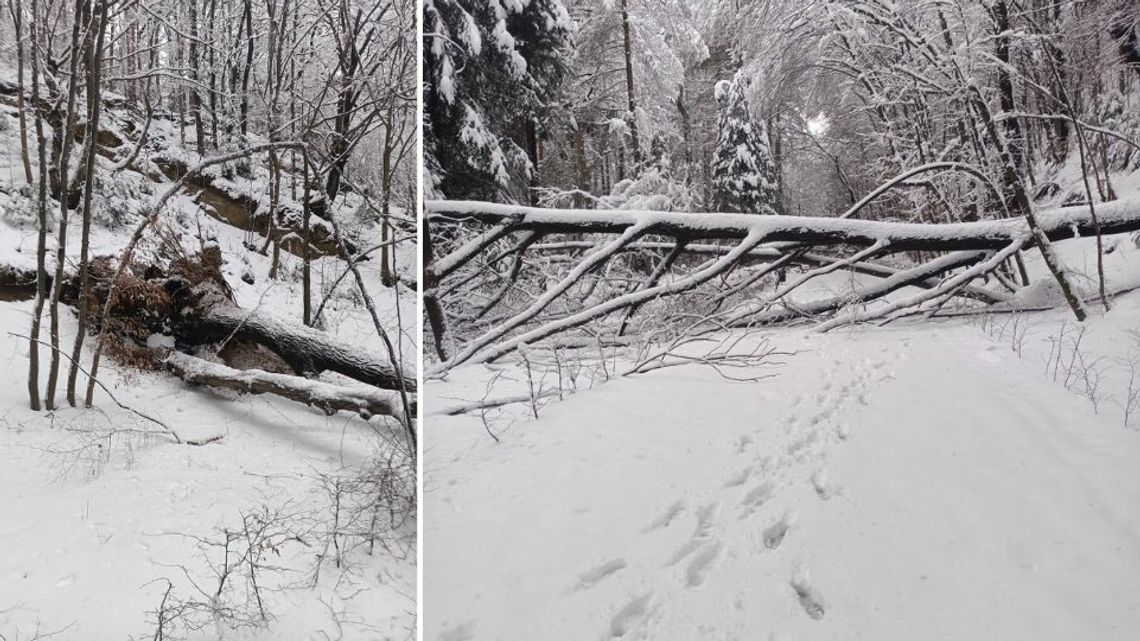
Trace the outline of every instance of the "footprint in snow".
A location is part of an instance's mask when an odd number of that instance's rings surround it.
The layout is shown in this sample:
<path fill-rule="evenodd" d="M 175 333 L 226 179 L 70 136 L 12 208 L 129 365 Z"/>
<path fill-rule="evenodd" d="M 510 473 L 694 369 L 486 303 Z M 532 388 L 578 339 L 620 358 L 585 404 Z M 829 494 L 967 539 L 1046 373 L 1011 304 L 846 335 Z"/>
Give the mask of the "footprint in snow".
<path fill-rule="evenodd" d="M 475 638 L 474 630 L 475 624 L 473 621 L 467 621 L 457 626 L 444 629 L 437 638 L 438 641 L 469 641 Z"/>
<path fill-rule="evenodd" d="M 575 590 L 586 590 L 593 587 L 603 580 L 628 566 L 627 561 L 623 558 L 615 558 L 600 565 L 588 571 L 580 576 Z"/>
<path fill-rule="evenodd" d="M 812 583 L 807 569 L 801 565 L 796 571 L 790 583 L 798 598 L 800 604 L 809 617 L 816 620 L 822 619 L 825 614 L 825 604 L 821 596 Z"/>
<path fill-rule="evenodd" d="M 719 504 L 714 502 L 706 505 L 699 509 L 696 514 L 698 522 L 690 539 L 680 547 L 666 563 L 666 567 L 671 567 L 682 561 L 699 548 L 711 537 L 712 529 L 712 522 Z"/>
<path fill-rule="evenodd" d="M 743 435 L 737 440 L 736 445 L 736 450 L 738 454 L 744 454 L 749 447 L 754 441 L 752 437 L 748 435 Z"/>
<path fill-rule="evenodd" d="M 797 460 L 806 455 L 818 442 L 818 431 L 811 431 L 800 438 L 789 443 L 785 449 L 785 453 L 789 456 Z"/>
<path fill-rule="evenodd" d="M 615 638 L 622 638 L 644 623 L 651 611 L 652 591 L 635 598 L 622 608 L 613 618 L 610 625 L 610 637 Z"/>
<path fill-rule="evenodd" d="M 763 540 L 765 547 L 771 550 L 778 549 L 784 540 L 788 532 L 798 519 L 798 514 L 794 511 L 788 511 L 781 519 L 763 531 Z"/>
<path fill-rule="evenodd" d="M 826 468 L 820 468 L 815 471 L 810 479 L 817 495 L 821 499 L 826 501 L 833 497 L 837 493 L 837 489 L 831 482 Z"/>
<path fill-rule="evenodd" d="M 747 481 L 750 476 L 752 471 L 752 467 L 746 467 L 733 474 L 725 483 L 725 487 L 728 488 L 741 486 Z"/>
<path fill-rule="evenodd" d="M 740 519 L 744 519 L 750 516 L 773 496 L 774 487 L 770 482 L 764 481 L 752 488 L 742 499 L 741 504 L 744 508 L 740 515 Z"/>
<path fill-rule="evenodd" d="M 707 536 L 711 532 L 712 522 L 716 515 L 719 505 L 715 502 L 702 506 L 697 512 L 698 523 L 693 536 Z"/>
<path fill-rule="evenodd" d="M 689 587 L 698 587 L 706 580 L 720 557 L 723 547 L 722 543 L 716 542 L 706 546 L 691 560 L 686 571 L 686 582 Z"/>
<path fill-rule="evenodd" d="M 687 557 L 701 545 L 703 539 L 697 538 L 691 538 L 680 547 L 666 563 L 665 567 L 671 567 L 676 565 Z"/>
<path fill-rule="evenodd" d="M 665 512 L 652 523 L 643 531 L 646 533 L 667 527 L 675 520 L 677 516 L 685 510 L 686 506 L 684 500 L 677 500 L 667 508 Z"/>

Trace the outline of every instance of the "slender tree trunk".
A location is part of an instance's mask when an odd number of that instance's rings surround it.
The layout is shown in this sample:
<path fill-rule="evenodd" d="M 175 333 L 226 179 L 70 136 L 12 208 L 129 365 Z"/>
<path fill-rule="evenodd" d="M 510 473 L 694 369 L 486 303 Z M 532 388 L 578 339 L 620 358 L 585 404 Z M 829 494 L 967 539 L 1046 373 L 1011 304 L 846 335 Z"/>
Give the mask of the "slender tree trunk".
<path fill-rule="evenodd" d="M 216 38 L 216 10 L 217 0 L 208 0 L 207 27 L 210 44 L 207 63 L 209 68 L 208 85 L 210 120 L 210 145 L 213 150 L 218 150 L 218 132 L 217 75 L 215 59 L 215 48 L 212 43 Z"/>
<path fill-rule="evenodd" d="M 1009 69 L 1011 64 L 1010 43 L 1009 33 L 1011 28 L 1008 7 L 1005 0 L 998 0 L 990 9 L 991 17 L 994 23 L 995 43 L 995 56 L 1000 63 L 997 68 L 998 86 L 1002 111 L 1007 114 L 1015 112 L 1016 108 L 1013 83 Z M 1019 119 L 1010 117 L 1004 119 L 1004 130 L 1007 146 L 1019 175 L 1025 171 L 1024 142 Z"/>
<path fill-rule="evenodd" d="M 382 246 L 380 259 L 381 279 L 382 284 L 390 288 L 396 283 L 390 263 L 390 253 L 394 255 L 394 248 L 390 250 L 388 244 L 392 176 L 393 170 L 392 164 L 394 112 L 390 108 L 389 113 L 389 120 L 386 127 L 382 153 L 381 172 L 381 242 Z"/>
<path fill-rule="evenodd" d="M 441 305 L 435 291 L 437 283 L 430 266 L 433 260 L 433 248 L 429 223 L 426 218 L 421 218 L 422 232 L 422 257 L 423 273 L 422 277 L 424 282 L 423 307 L 428 319 L 428 323 L 432 333 L 435 352 L 441 362 L 448 359 L 445 346 L 446 342 L 446 319 Z"/>
<path fill-rule="evenodd" d="M 39 387 L 39 336 L 44 305 L 46 301 L 48 276 L 46 266 L 48 218 L 47 209 L 48 165 L 46 150 L 46 140 L 43 123 L 44 118 L 39 106 L 41 98 L 39 68 L 42 55 L 38 22 L 40 18 L 39 0 L 31 0 L 30 30 L 32 50 L 32 100 L 38 159 L 37 222 L 37 291 L 30 330 L 28 387 L 30 408 L 35 412 L 42 408 Z"/>
<path fill-rule="evenodd" d="M 67 88 L 68 95 L 62 143 L 59 150 L 56 166 L 58 174 L 60 208 L 57 236 L 56 267 L 49 308 L 51 355 L 45 397 L 45 407 L 49 410 L 55 409 L 55 398 L 60 368 L 60 325 L 59 312 L 60 300 L 65 274 L 70 209 L 74 206 L 72 195 L 73 185 L 70 162 L 77 123 L 76 102 L 79 86 L 81 62 L 85 53 L 92 44 L 93 31 L 91 21 L 93 15 L 87 0 L 76 0 L 73 17 L 73 25 L 70 45 L 72 53 L 69 65 L 70 76 Z M 84 133 L 84 144 L 93 144 L 96 133 L 88 126 Z M 58 138 L 60 134 L 57 130 L 53 135 L 53 139 Z M 82 31 L 79 26 L 86 22 Z"/>
<path fill-rule="evenodd" d="M 627 100 L 633 159 L 633 172 L 636 176 L 639 170 L 642 160 L 639 131 L 637 119 L 637 104 L 635 94 L 632 60 L 632 52 L 629 17 L 627 4 L 629 0 L 621 0 L 621 12 Z"/>
<path fill-rule="evenodd" d="M 1047 126 L 1050 127 L 1049 136 L 1049 154 L 1052 161 L 1058 164 L 1063 163 L 1069 154 L 1069 146 L 1070 126 L 1066 120 L 1058 118 L 1050 121 Z M 1059 93 L 1064 87 L 1068 81 L 1068 73 L 1066 56 L 1064 51 L 1052 37 L 1045 37 L 1046 47 L 1059 80 L 1054 86 L 1054 93 Z M 1053 34 L 1060 34 L 1061 22 L 1061 3 L 1054 3 L 1049 15 L 1049 23 Z"/>
<path fill-rule="evenodd" d="M 312 298 L 311 285 L 310 219 L 310 213 L 311 183 L 309 166 L 306 161 L 303 166 L 302 234 L 303 239 L 302 256 L 302 266 L 303 322 L 307 327 L 312 325 L 312 315 L 311 302 Z"/>
<path fill-rule="evenodd" d="M 575 194 L 574 203 L 575 208 L 583 208 L 589 206 L 589 202 L 585 195 L 590 191 L 590 174 L 586 156 L 585 139 L 581 124 L 576 119 L 573 123 L 573 145 L 576 164 L 577 181 L 577 188 L 579 192 Z"/>
<path fill-rule="evenodd" d="M 534 118 L 527 118 L 525 126 L 526 142 L 526 150 L 531 166 L 527 189 L 528 194 L 527 198 L 529 203 L 533 206 L 538 205 L 539 169 L 539 161 L 538 138 L 537 123 Z"/>
<path fill-rule="evenodd" d="M 253 64 L 254 50 L 254 38 L 252 16 L 252 0 L 244 0 L 244 8 L 243 15 L 246 37 L 246 55 L 242 73 L 240 99 L 240 132 L 243 139 L 243 145 L 248 132 L 249 106 L 249 87 L 250 75 Z"/>
<path fill-rule="evenodd" d="M 34 180 L 30 162 L 25 96 L 25 62 L 23 32 L 23 0 L 9 0 L 9 9 L 11 13 L 15 32 L 17 64 L 17 81 L 18 85 L 17 102 L 19 131 L 21 148 L 21 159 L 25 174 L 25 179 L 28 184 L 32 184 Z"/>
<path fill-rule="evenodd" d="M 97 36 L 95 44 L 88 53 L 87 96 L 88 137 L 85 149 L 84 168 L 85 178 L 83 198 L 81 243 L 79 267 L 80 291 L 77 318 L 78 327 L 72 351 L 67 381 L 66 396 L 68 403 L 73 407 L 77 405 L 76 385 L 83 344 L 87 331 L 87 303 L 91 296 L 91 282 L 89 270 L 90 236 L 92 217 L 92 206 L 97 147 L 95 134 L 98 130 L 101 114 L 101 91 L 103 46 L 107 24 L 107 0 L 97 0 Z"/>
<path fill-rule="evenodd" d="M 190 66 L 190 73 L 191 85 L 189 91 L 189 100 L 191 113 L 194 123 L 197 152 L 203 156 L 207 151 L 206 138 L 202 115 L 202 104 L 200 90 L 200 65 L 198 43 L 199 39 L 198 0 L 188 0 L 190 30 L 188 48 L 188 55 Z"/>
<path fill-rule="evenodd" d="M 1140 78 L 1140 44 L 1136 31 L 1137 9 L 1134 1 L 1120 3 L 1121 7 L 1116 15 L 1109 25 L 1109 33 L 1116 42 L 1118 49 L 1125 64 Z"/>

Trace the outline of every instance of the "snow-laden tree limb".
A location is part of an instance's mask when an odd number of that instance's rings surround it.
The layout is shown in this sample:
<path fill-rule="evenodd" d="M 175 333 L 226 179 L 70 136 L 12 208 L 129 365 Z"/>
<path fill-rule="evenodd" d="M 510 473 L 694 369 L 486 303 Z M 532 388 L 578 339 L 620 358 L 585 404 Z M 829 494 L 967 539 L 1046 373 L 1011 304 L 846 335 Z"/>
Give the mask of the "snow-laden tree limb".
<path fill-rule="evenodd" d="M 875 263 L 831 256 L 817 252 L 796 252 L 792 258 L 791 263 L 820 267 L 839 264 L 842 269 L 861 274 L 882 278 L 888 278 L 898 273 L 898 269 Z M 596 243 L 589 240 L 567 240 L 530 245 L 530 251 L 534 253 L 558 253 L 595 247 Z M 966 285 L 960 291 L 963 296 L 987 303 L 1007 302 L 1010 295 L 981 287 Z M 760 246 L 741 257 L 741 265 L 753 262 L 770 262 L 787 255 L 778 247 Z M 683 254 L 708 255 L 722 255 L 731 249 L 725 245 L 706 243 L 686 243 L 681 250 Z M 624 251 L 672 251 L 677 243 L 646 240 L 628 245 Z M 916 287 L 931 288 L 939 284 L 935 279 L 909 283 Z"/>
<path fill-rule="evenodd" d="M 907 270 L 901 270 L 886 278 L 835 296 L 805 303 L 792 304 L 787 302 L 778 307 L 765 302 L 742 307 L 722 321 L 722 325 L 734 327 L 775 324 L 798 318 L 812 318 L 833 312 L 855 303 L 872 301 L 905 287 L 930 280 L 945 272 L 973 264 L 985 259 L 989 252 L 974 251 L 952 253 Z"/>
<path fill-rule="evenodd" d="M 269 393 L 318 408 L 330 414 L 340 411 L 346 411 L 358 414 L 366 419 L 378 415 L 392 416 L 402 421 L 402 404 L 399 394 L 364 385 L 342 386 L 295 376 L 271 373 L 256 369 L 238 370 L 179 352 L 172 352 L 163 363 L 167 369 L 189 383 L 232 389 L 251 394 Z"/>
<path fill-rule="evenodd" d="M 752 232 L 729 253 L 687 277 L 671 282 L 635 291 L 615 298 L 539 327 L 473 355 L 473 362 L 486 362 L 497 358 L 527 343 L 540 340 L 570 328 L 580 326 L 598 317 L 656 298 L 673 295 L 705 282 L 730 268 L 740 256 L 764 240 L 761 232 Z M 461 355 L 457 356 L 445 366 L 449 367 L 464 361 L 458 360 Z"/>
<path fill-rule="evenodd" d="M 614 312 L 624 311 L 619 326 L 604 331 L 623 333 L 631 318 L 648 303 L 667 320 L 685 312 L 657 302 L 704 287 L 712 292 L 701 312 L 717 327 L 764 325 L 808 316 L 830 328 L 846 306 L 870 303 L 904 287 L 915 286 L 926 291 L 867 310 L 836 323 L 873 319 L 936 299 L 965 298 L 985 304 L 1008 302 L 1013 294 L 977 285 L 976 279 L 1000 272 L 1017 252 L 1036 245 L 1048 253 L 1052 241 L 1093 234 L 1098 223 L 1102 234 L 1140 230 L 1140 201 L 1119 201 L 1099 206 L 1095 217 L 1087 206 L 1035 212 L 1034 220 L 1021 216 L 965 223 L 931 224 L 816 217 L 645 211 L 550 209 L 476 202 L 429 201 L 424 208 L 433 228 L 442 229 L 441 244 L 453 250 L 439 259 L 448 277 L 436 279 L 429 290 L 450 306 L 459 348 L 431 371 L 436 375 L 464 362 L 490 362 L 519 348 L 604 319 Z M 790 296 L 808 282 L 843 270 L 871 276 L 852 285 L 850 291 L 820 300 L 792 301 Z M 796 263 L 813 266 L 783 285 L 787 266 Z M 507 310 L 495 318 L 484 311 L 497 306 Z M 1003 277 L 997 280 L 1016 291 L 1016 284 Z M 873 262 L 894 255 L 890 266 Z M 513 261 L 505 271 L 499 263 L 510 256 Z"/>
<path fill-rule="evenodd" d="M 185 330 L 195 332 L 199 340 L 214 341 L 227 341 L 233 338 L 244 338 L 266 347 L 281 357 L 298 373 L 319 373 L 325 371 L 333 371 L 364 383 L 385 389 L 399 390 L 402 376 L 404 386 L 411 392 L 416 391 L 416 377 L 410 372 L 397 372 L 388 359 L 380 354 L 371 352 L 358 345 L 341 341 L 331 334 L 306 326 L 281 320 L 256 311 L 251 312 L 231 307 L 217 307 L 207 311 Z"/>
<path fill-rule="evenodd" d="M 470 201 L 425 201 L 425 215 L 431 223 L 476 223 L 489 226 L 507 225 L 512 231 L 577 234 L 589 233 L 618 234 L 637 226 L 641 236 L 658 235 L 695 239 L 740 240 L 754 230 L 763 234 L 768 242 L 793 242 L 811 245 L 848 245 L 864 247 L 888 240 L 893 251 L 999 250 L 1030 231 L 1024 218 L 941 224 L 930 224 L 798 216 L 759 216 L 746 214 L 603 210 L 548 209 Z M 1051 241 L 1094 235 L 1094 224 L 1087 205 L 1039 211 L 1036 215 L 1042 230 Z M 1140 230 L 1140 200 L 1121 200 L 1099 205 L 1097 212 L 1102 233 L 1106 235 Z M 453 271 L 457 266 L 449 262 L 448 268 Z"/>

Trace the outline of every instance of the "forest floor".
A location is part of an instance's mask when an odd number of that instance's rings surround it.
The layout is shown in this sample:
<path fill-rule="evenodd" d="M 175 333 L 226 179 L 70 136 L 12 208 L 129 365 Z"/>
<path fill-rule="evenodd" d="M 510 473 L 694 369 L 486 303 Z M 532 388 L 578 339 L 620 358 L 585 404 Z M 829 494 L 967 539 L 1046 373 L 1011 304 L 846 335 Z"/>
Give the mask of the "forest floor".
<path fill-rule="evenodd" d="M 118 408 L 104 392 L 96 393 L 95 410 L 62 409 L 47 413 L 27 410 L 27 341 L 33 302 L 0 299 L 0 613 L 0 639 L 25 641 L 41 636 L 55 640 L 153 639 L 164 595 L 170 626 L 165 637 L 193 639 L 408 639 L 416 636 L 416 516 L 396 515 L 394 525 L 378 524 L 381 539 L 371 548 L 354 535 L 333 540 L 329 533 L 361 524 L 334 521 L 335 487 L 347 488 L 373 460 L 396 457 L 391 441 L 400 428 L 383 416 L 367 421 L 345 413 L 331 415 L 273 396 L 241 396 L 192 387 L 166 373 L 133 370 L 105 360 L 99 377 L 121 403 L 157 418 L 186 439 L 219 439 L 200 447 L 174 443 L 149 422 Z M 177 196 L 162 217 L 166 229 L 183 235 L 192 246 L 205 237 L 222 249 L 224 275 L 238 306 L 287 320 L 300 321 L 300 260 L 283 251 L 280 278 L 268 279 L 269 258 L 247 248 L 251 235 L 205 214 L 192 196 Z M 15 126 L 0 130 L 0 256 L 6 266 L 34 267 L 36 235 L 18 162 Z M 142 211 L 167 187 L 129 169 L 102 184 L 118 201 L 98 203 L 122 216 L 120 220 L 98 219 L 92 235 L 93 255 L 118 255 Z M 375 261 L 363 264 L 362 273 L 386 328 L 404 327 L 396 343 L 413 362 L 417 349 L 415 292 L 405 285 L 383 287 Z M 323 316 L 326 328 L 340 339 L 380 352 L 372 322 L 349 277 L 334 291 Z M 314 297 L 323 296 L 344 269 L 344 261 L 326 256 L 314 262 Z M 218 592 L 228 540 L 230 561 L 254 548 L 258 568 L 234 567 Z M 150 138 L 172 148 L 178 138 L 168 121 L 155 121 Z M 406 242 L 396 256 L 398 272 L 413 274 L 417 252 Z M 61 310 L 62 345 L 71 346 L 77 327 L 73 311 Z M 238 186 L 260 199 L 266 198 L 266 185 L 261 175 Z M 79 220 L 68 228 L 72 250 L 78 247 Z M 114 125 L 132 116 L 112 110 L 106 120 Z M 358 230 L 362 238 L 379 238 L 375 225 Z M 0 117 L 15 123 L 12 109 L 0 105 Z M 41 388 L 47 372 L 47 356 L 42 356 Z M 88 338 L 84 363 L 89 362 L 93 340 Z M 410 476 L 399 483 L 414 492 Z"/>
<path fill-rule="evenodd" d="M 1140 363 L 1140 294 L 1127 294 L 1106 314 L 1099 307 L 1081 335 L 1065 309 L 985 318 L 901 320 L 886 326 L 861 326 L 823 334 L 804 328 L 772 329 L 762 333 L 783 355 L 754 371 L 773 377 L 753 382 L 730 382 L 708 367 L 688 365 L 615 380 L 544 405 L 535 421 L 526 405 L 459 416 L 432 415 L 446 407 L 484 397 L 489 380 L 499 381 L 492 398 L 524 390 L 525 373 L 517 366 L 464 366 L 426 385 L 424 524 L 424 638 L 434 641 L 509 639 L 966 639 L 1133 639 L 1140 623 L 1140 415 L 1131 368 Z M 1140 278 L 1140 249 L 1121 236 L 1107 258 L 1111 282 L 1121 288 Z M 1090 241 L 1057 244 L 1068 265 L 1090 274 Z"/>
<path fill-rule="evenodd" d="M 191 388 L 162 372 L 132 372 L 109 366 L 101 378 L 120 402 L 156 417 L 188 439 L 223 438 L 205 446 L 178 445 L 155 433 L 155 426 L 115 406 L 99 393 L 94 411 L 66 408 L 46 416 L 26 409 L 26 344 L 5 333 L 25 333 L 32 303 L 0 303 L 0 367 L 5 371 L 0 388 L 0 506 L 0 549 L 0 636 L 13 641 L 51 632 L 57 640 L 152 639 L 158 611 L 170 580 L 173 597 L 203 604 L 216 592 L 226 530 L 244 536 L 244 523 L 270 524 L 263 568 L 258 570 L 268 621 L 261 623 L 245 574 L 238 567 L 220 604 L 256 625 L 233 630 L 204 611 L 189 614 L 186 620 L 209 625 L 187 639 L 307 639 L 403 639 L 414 638 L 416 579 L 414 519 L 391 537 L 388 549 L 346 551 L 344 565 L 337 569 L 326 534 L 331 516 L 327 482 L 352 478 L 370 457 L 381 455 L 374 430 L 380 426 L 343 414 L 328 416 L 296 403 L 267 396 L 238 396 Z M 242 554 L 247 546 L 239 536 L 231 550 Z"/>

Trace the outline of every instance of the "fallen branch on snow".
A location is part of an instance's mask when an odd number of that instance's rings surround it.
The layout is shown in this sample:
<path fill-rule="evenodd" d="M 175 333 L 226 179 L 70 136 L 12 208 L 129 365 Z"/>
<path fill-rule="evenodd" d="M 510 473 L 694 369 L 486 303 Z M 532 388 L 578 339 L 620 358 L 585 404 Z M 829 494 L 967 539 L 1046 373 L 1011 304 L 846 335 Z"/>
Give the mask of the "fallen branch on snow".
<path fill-rule="evenodd" d="M 366 419 L 376 415 L 394 416 L 399 420 L 402 416 L 401 401 L 398 394 L 363 386 L 343 386 L 287 375 L 270 373 L 260 370 L 239 370 L 178 352 L 172 352 L 164 362 L 167 369 L 189 383 L 232 389 L 251 394 L 269 393 L 321 409 L 330 415 L 338 411 L 347 411 L 355 413 Z"/>

